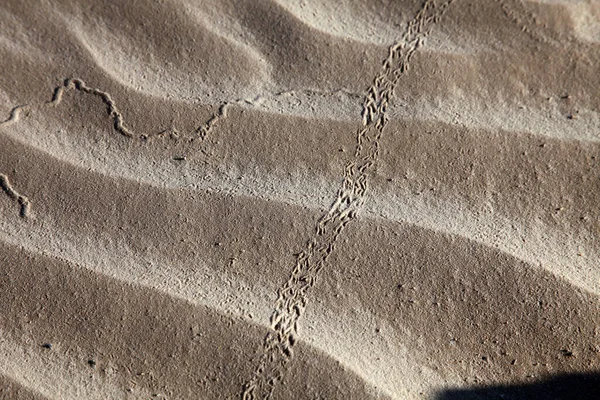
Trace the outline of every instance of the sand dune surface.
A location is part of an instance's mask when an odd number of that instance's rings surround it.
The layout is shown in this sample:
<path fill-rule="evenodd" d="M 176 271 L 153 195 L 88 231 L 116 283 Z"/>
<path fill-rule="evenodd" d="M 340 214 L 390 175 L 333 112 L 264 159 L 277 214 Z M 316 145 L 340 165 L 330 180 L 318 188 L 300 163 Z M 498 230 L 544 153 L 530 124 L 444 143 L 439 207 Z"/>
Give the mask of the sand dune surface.
<path fill-rule="evenodd" d="M 337 1 L 297 0 L 179 0 L 123 2 L 66 0 L 37 2 L 9 0 L 0 4 L 0 390 L 2 399 L 451 399 L 451 390 L 538 383 L 559 375 L 597 372 L 600 368 L 600 242 L 598 212 L 600 201 L 600 7 L 596 1 L 352 0 Z"/>

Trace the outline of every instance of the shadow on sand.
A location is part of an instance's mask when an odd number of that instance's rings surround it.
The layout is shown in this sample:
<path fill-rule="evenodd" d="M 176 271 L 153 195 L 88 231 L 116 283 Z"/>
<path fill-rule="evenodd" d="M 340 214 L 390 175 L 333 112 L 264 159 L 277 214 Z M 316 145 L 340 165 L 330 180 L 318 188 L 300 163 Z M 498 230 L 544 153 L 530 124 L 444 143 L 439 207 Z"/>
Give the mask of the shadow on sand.
<path fill-rule="evenodd" d="M 459 389 L 445 389 L 437 393 L 435 400 L 527 400 L 533 399 L 548 400 L 596 400 L 600 399 L 600 373 L 588 373 L 584 374 L 574 374 L 556 375 L 540 381 L 529 383 L 510 385 L 504 385 L 480 387 L 468 389 L 463 388 Z"/>

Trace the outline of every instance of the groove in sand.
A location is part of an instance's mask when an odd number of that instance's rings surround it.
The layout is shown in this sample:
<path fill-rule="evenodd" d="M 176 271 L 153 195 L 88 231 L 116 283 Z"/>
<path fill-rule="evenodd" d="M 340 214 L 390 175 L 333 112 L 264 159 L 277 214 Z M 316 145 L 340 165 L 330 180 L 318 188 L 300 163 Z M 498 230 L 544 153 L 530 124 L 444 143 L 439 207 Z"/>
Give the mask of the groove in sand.
<path fill-rule="evenodd" d="M 128 138 L 134 138 L 135 134 L 125 125 L 123 115 L 118 109 L 110 94 L 99 89 L 88 86 L 83 80 L 75 78 L 70 78 L 65 80 L 63 84 L 54 89 L 51 100 L 45 103 L 46 106 L 57 106 L 61 103 L 65 91 L 70 90 L 75 90 L 98 97 L 103 101 L 107 108 L 108 115 L 112 118 L 115 131 Z M 214 127 L 220 119 L 226 117 L 226 107 L 230 104 L 226 102 L 221 105 L 218 110 L 208 121 L 197 128 L 193 133 L 198 135 L 202 141 Z M 4 121 L 0 122 L 0 126 L 7 126 L 19 121 L 21 113 L 32 109 L 34 105 L 21 105 L 13 108 L 8 118 Z M 169 133 L 177 133 L 176 130 L 168 129 L 152 134 L 140 134 L 138 138 L 146 140 L 153 136 L 157 136 Z M 35 106 L 36 108 L 41 106 Z"/>
<path fill-rule="evenodd" d="M 15 201 L 19 203 L 20 207 L 20 215 L 23 219 L 29 217 L 31 208 L 31 204 L 27 197 L 22 195 L 15 191 L 6 175 L 0 173 L 0 187 L 6 194 L 10 199 Z"/>

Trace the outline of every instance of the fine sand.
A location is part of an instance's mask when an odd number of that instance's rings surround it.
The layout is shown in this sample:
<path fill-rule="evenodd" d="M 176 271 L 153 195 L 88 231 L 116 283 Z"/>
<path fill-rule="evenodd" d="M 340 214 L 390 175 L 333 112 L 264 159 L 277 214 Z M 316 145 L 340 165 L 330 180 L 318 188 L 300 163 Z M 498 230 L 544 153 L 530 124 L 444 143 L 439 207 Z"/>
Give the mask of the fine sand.
<path fill-rule="evenodd" d="M 567 374 L 595 374 L 600 368 L 600 4 L 597 0 L 269 0 L 59 1 L 7 0 L 0 4 L 0 399 L 395 399 L 489 398 L 480 388 L 535 384 Z"/>

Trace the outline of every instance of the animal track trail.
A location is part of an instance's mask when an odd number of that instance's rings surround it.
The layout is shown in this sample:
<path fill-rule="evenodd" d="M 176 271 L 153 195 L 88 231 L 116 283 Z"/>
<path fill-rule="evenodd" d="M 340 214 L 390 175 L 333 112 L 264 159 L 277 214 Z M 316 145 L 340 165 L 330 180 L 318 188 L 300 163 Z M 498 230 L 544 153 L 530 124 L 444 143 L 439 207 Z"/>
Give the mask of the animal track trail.
<path fill-rule="evenodd" d="M 545 44 L 556 44 L 555 40 L 543 34 L 538 28 L 542 25 L 537 15 L 530 8 L 526 7 L 522 0 L 496 0 L 499 4 L 504 14 L 511 22 L 519 27 L 523 33 L 530 37 L 533 41 L 538 41 Z"/>
<path fill-rule="evenodd" d="M 379 155 L 380 139 L 389 119 L 387 112 L 389 104 L 394 97 L 394 91 L 401 77 L 409 68 L 409 63 L 414 53 L 421 45 L 433 26 L 437 23 L 454 0 L 447 0 L 438 5 L 434 0 L 426 0 L 422 8 L 408 24 L 401 40 L 390 47 L 388 57 L 384 60 L 381 72 L 376 76 L 363 101 L 362 126 L 357 132 L 355 153 L 353 159 L 346 165 L 343 182 L 335 200 L 328 211 L 318 220 L 313 237 L 308 242 L 304 250 L 297 255 L 296 262 L 289 279 L 278 289 L 275 307 L 270 318 L 271 329 L 264 339 L 263 350 L 259 357 L 258 365 L 249 381 L 244 386 L 241 397 L 245 400 L 266 399 L 270 398 L 277 383 L 282 379 L 286 369 L 286 363 L 293 357 L 292 349 L 298 329 L 297 324 L 306 307 L 308 291 L 315 285 L 319 273 L 334 250 L 337 239 L 349 222 L 355 219 L 363 204 L 368 187 L 368 176 L 375 164 Z"/>
<path fill-rule="evenodd" d="M 8 177 L 4 174 L 0 174 L 0 187 L 9 198 L 19 203 L 20 207 L 20 211 L 19 213 L 22 218 L 28 218 L 30 215 L 31 204 L 27 197 L 22 195 L 15 191 L 10 182 Z"/>
<path fill-rule="evenodd" d="M 65 80 L 63 84 L 54 89 L 51 100 L 39 105 L 20 105 L 13 108 L 5 121 L 0 122 L 0 127 L 9 126 L 19 121 L 22 113 L 27 113 L 34 109 L 40 109 L 47 106 L 55 107 L 60 105 L 63 99 L 64 93 L 69 90 L 75 90 L 98 97 L 101 99 L 106 106 L 108 115 L 113 119 L 113 125 L 115 130 L 122 135 L 129 138 L 134 138 L 135 136 L 131 130 L 125 126 L 123 117 L 109 93 L 88 86 L 82 79 L 71 78 Z M 27 197 L 21 195 L 13 189 L 7 176 L 0 173 L 0 187 L 8 197 L 20 204 L 20 216 L 26 219 L 30 214 L 31 204 Z M 218 110 L 207 122 L 196 129 L 194 132 L 202 142 L 220 119 L 226 117 L 226 108 L 229 103 L 225 103 L 220 106 Z M 143 140 L 148 140 L 152 136 L 142 134 L 138 137 Z M 165 130 L 153 135 L 155 136 L 175 131 L 171 130 Z"/>
<path fill-rule="evenodd" d="M 221 105 L 218 110 L 206 123 L 195 130 L 195 132 L 200 138 L 200 140 L 204 140 L 208 134 L 210 132 L 220 119 L 226 117 L 226 112 L 228 105 L 230 104 L 226 102 Z"/>
<path fill-rule="evenodd" d="M 85 82 L 79 79 L 67 79 L 62 86 L 55 88 L 52 98 L 47 104 L 54 106 L 57 106 L 61 103 L 63 95 L 66 90 L 73 89 L 89 94 L 100 97 L 107 107 L 107 111 L 109 115 L 113 120 L 115 130 L 124 136 L 129 137 L 134 137 L 133 133 L 127 128 L 124 126 L 122 113 L 120 113 L 110 95 L 106 92 L 93 88 L 88 87 Z"/>
<path fill-rule="evenodd" d="M 76 78 L 70 78 L 65 80 L 63 84 L 54 89 L 51 100 L 39 105 L 22 105 L 14 107 L 5 121 L 0 122 L 0 126 L 8 126 L 18 122 L 22 113 L 35 109 L 39 109 L 45 106 L 50 106 L 55 107 L 61 105 L 65 91 L 74 90 L 100 98 L 106 106 L 109 117 L 112 118 L 114 130 L 124 136 L 130 138 L 135 138 L 136 136 L 125 124 L 122 113 L 120 112 L 110 94 L 99 89 L 88 86 L 83 80 Z M 230 104 L 226 102 L 221 105 L 216 113 L 204 124 L 195 129 L 193 133 L 203 141 L 220 119 L 226 116 L 226 107 Z M 168 129 L 152 134 L 139 134 L 138 139 L 147 140 L 152 137 L 170 133 L 177 133 L 177 131 L 172 129 Z"/>

